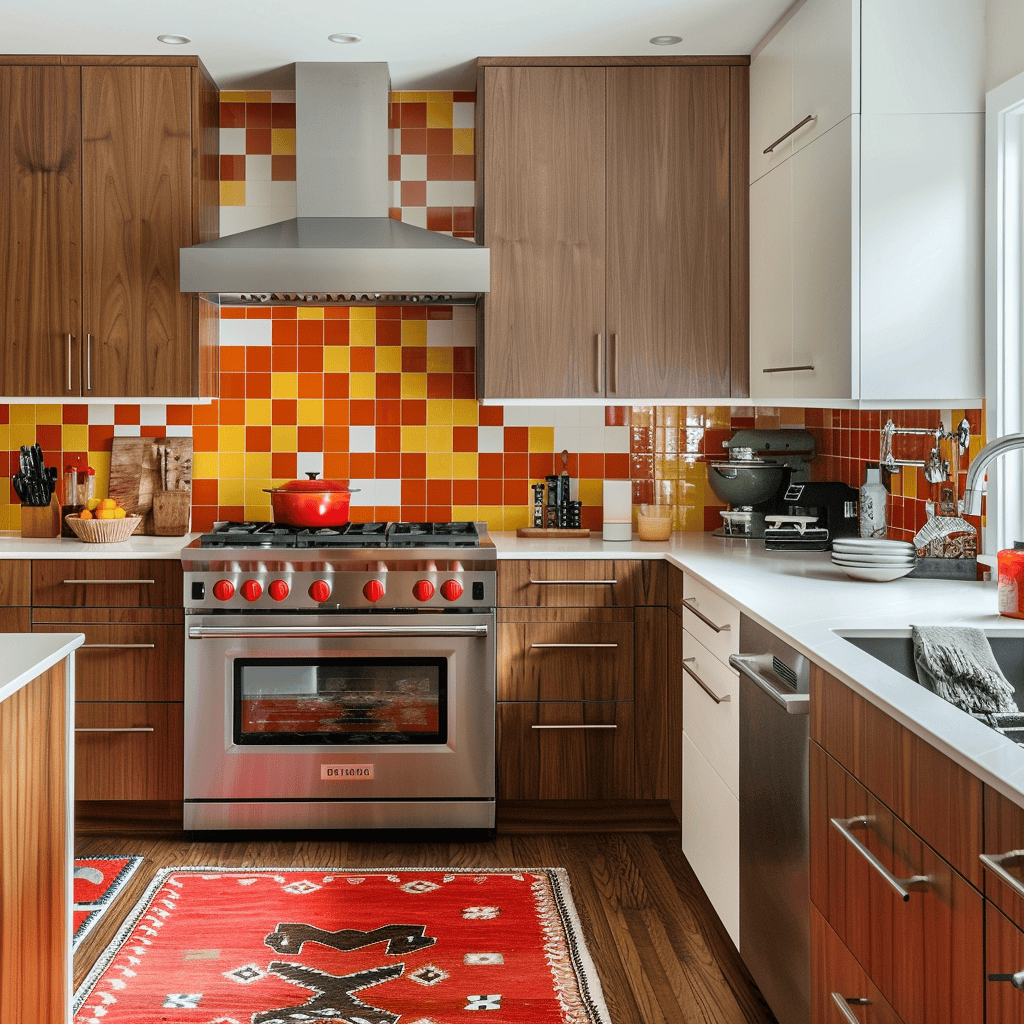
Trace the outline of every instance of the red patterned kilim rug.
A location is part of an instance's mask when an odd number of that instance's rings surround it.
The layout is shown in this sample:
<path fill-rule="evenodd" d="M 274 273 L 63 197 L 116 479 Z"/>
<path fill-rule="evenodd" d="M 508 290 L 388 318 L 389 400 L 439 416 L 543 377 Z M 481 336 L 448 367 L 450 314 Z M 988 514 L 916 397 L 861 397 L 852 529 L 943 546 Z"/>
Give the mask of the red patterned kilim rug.
<path fill-rule="evenodd" d="M 141 856 L 121 856 L 103 855 L 90 858 L 77 858 L 74 863 L 73 894 L 73 951 L 126 884 L 143 859 Z"/>
<path fill-rule="evenodd" d="M 583 941 L 564 869 L 225 869 L 195 867 L 163 869 L 75 995 L 75 1024 L 368 1024 L 447 1024 L 478 1020 L 485 1024 L 610 1024 L 594 967 Z"/>

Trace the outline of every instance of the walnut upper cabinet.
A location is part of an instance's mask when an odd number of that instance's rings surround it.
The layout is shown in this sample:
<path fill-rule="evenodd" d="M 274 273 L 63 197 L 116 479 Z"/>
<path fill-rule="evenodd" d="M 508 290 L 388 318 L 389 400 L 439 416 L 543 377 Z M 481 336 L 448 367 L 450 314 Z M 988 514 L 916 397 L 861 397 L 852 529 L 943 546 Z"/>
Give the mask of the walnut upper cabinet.
<path fill-rule="evenodd" d="M 0 107 L 7 115 L 0 127 L 0 395 L 15 397 L 191 397 L 212 394 L 216 319 L 203 314 L 199 298 L 178 290 L 178 248 L 217 236 L 217 89 L 196 58 L 0 57 Z"/>
<path fill-rule="evenodd" d="M 478 393 L 481 398 L 557 398 L 611 400 L 741 397 L 747 395 L 747 201 L 747 58 L 690 58 L 686 64 L 629 60 L 630 66 L 598 66 L 581 58 L 541 67 L 542 59 L 489 58 L 478 62 L 478 241 L 491 249 L 491 290 L 484 300 L 478 344 Z"/>

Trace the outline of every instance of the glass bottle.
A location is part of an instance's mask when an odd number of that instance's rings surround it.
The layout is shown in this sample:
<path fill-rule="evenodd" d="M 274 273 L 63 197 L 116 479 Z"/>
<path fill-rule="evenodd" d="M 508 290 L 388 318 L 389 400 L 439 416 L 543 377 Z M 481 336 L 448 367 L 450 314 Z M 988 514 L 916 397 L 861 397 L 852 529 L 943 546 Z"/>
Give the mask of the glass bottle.
<path fill-rule="evenodd" d="M 1015 541 L 1012 549 L 1006 549 L 998 552 L 997 558 L 998 576 L 998 609 L 1000 615 L 1017 618 L 1024 618 L 1024 541 Z"/>

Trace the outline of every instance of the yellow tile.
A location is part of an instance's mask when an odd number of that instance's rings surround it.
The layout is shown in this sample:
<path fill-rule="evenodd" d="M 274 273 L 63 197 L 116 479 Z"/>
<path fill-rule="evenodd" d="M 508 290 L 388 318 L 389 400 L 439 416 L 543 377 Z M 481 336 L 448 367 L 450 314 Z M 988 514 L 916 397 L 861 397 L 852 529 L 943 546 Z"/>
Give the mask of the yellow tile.
<path fill-rule="evenodd" d="M 350 321 L 375 321 L 377 311 L 375 307 L 365 306 L 355 306 L 349 308 L 349 317 Z"/>
<path fill-rule="evenodd" d="M 703 532 L 704 528 L 703 515 L 703 507 L 699 508 L 687 505 L 685 506 L 679 506 L 677 510 L 677 517 L 678 529 L 687 532 Z"/>
<path fill-rule="evenodd" d="M 218 450 L 222 453 L 241 453 L 246 451 L 246 442 L 245 425 L 220 425 L 218 436 Z"/>
<path fill-rule="evenodd" d="M 455 522 L 470 521 L 476 521 L 478 517 L 478 507 L 474 505 L 452 505 L 452 519 Z"/>
<path fill-rule="evenodd" d="M 427 372 L 436 372 L 449 373 L 453 372 L 453 350 L 450 346 L 429 348 L 427 352 Z"/>
<path fill-rule="evenodd" d="M 324 307 L 299 307 L 297 310 L 297 319 L 323 320 L 325 315 Z"/>
<path fill-rule="evenodd" d="M 62 427 L 62 442 L 64 451 L 86 451 L 88 447 L 88 426 L 83 424 L 67 424 Z M 0 444 L 0 448 L 6 448 L 6 444 Z"/>
<path fill-rule="evenodd" d="M 266 426 L 272 424 L 272 404 L 270 399 L 246 399 L 245 404 L 245 410 L 246 424 L 250 426 Z"/>
<path fill-rule="evenodd" d="M 401 447 L 403 452 L 414 453 L 423 453 L 427 451 L 427 427 L 420 425 L 401 426 Z"/>
<path fill-rule="evenodd" d="M 307 398 L 298 400 L 297 407 L 297 419 L 298 425 L 307 426 L 322 426 L 324 420 L 322 399 Z"/>
<path fill-rule="evenodd" d="M 474 453 L 459 452 L 453 454 L 453 479 L 467 480 L 472 479 L 476 479 L 478 467 L 478 455 Z"/>
<path fill-rule="evenodd" d="M 426 374 L 422 373 L 404 373 L 401 378 L 401 397 L 407 399 L 425 399 L 427 394 L 426 379 Z"/>
<path fill-rule="evenodd" d="M 477 507 L 477 517 L 486 523 L 489 531 L 498 531 L 504 529 L 504 506 L 492 506 L 482 505 Z"/>
<path fill-rule="evenodd" d="M 452 401 L 445 399 L 428 399 L 426 413 L 427 425 L 442 426 L 450 428 L 453 422 Z"/>
<path fill-rule="evenodd" d="M 584 507 L 600 507 L 603 502 L 603 481 L 599 479 L 580 479 L 578 485 L 578 497 Z"/>
<path fill-rule="evenodd" d="M 245 102 L 248 94 L 244 91 L 224 91 L 219 93 L 219 99 L 221 103 L 230 103 Z"/>
<path fill-rule="evenodd" d="M 249 480 L 262 481 L 265 487 L 271 476 L 271 454 L 267 452 L 246 452 L 244 458 L 245 478 Z"/>
<path fill-rule="evenodd" d="M 50 404 L 48 405 L 37 405 L 35 408 L 35 421 L 37 425 L 58 425 L 62 423 L 62 407 L 58 404 Z"/>
<path fill-rule="evenodd" d="M 453 129 L 453 153 L 456 155 L 472 155 L 474 152 L 474 129 Z"/>
<path fill-rule="evenodd" d="M 404 346 L 421 347 L 425 347 L 427 343 L 427 322 L 424 320 L 404 320 L 401 324 L 401 344 Z"/>
<path fill-rule="evenodd" d="M 349 331 L 349 340 L 350 346 L 374 346 L 376 341 L 375 321 L 369 320 L 351 320 Z M 352 312 L 357 311 L 353 308 Z"/>
<path fill-rule="evenodd" d="M 437 93 L 432 91 L 404 91 L 400 93 L 401 99 L 399 102 L 408 103 L 427 103 L 437 98 Z"/>
<path fill-rule="evenodd" d="M 349 373 L 350 361 L 350 351 L 348 347 L 340 346 L 326 346 L 323 350 L 324 373 Z"/>
<path fill-rule="evenodd" d="M 276 425 L 271 428 L 271 448 L 273 453 L 290 453 L 297 451 L 297 427 L 293 425 Z"/>
<path fill-rule="evenodd" d="M 554 427 L 545 426 L 543 427 L 528 427 L 528 438 L 529 452 L 552 452 L 554 449 Z"/>
<path fill-rule="evenodd" d="M 426 459 L 426 473 L 427 479 L 452 479 L 453 459 L 450 450 L 446 453 L 438 452 L 428 452 Z"/>
<path fill-rule="evenodd" d="M 245 181 L 220 181 L 220 206 L 231 206 L 244 207 L 246 203 Z"/>
<path fill-rule="evenodd" d="M 904 474 L 902 473 L 897 473 L 891 474 L 889 488 L 890 495 L 895 496 L 902 496 L 902 478 Z"/>
<path fill-rule="evenodd" d="M 245 98 L 245 102 L 252 103 L 268 103 L 272 101 L 271 91 L 248 91 L 244 93 Z"/>
<path fill-rule="evenodd" d="M 264 488 L 272 486 L 272 482 L 269 478 L 265 479 L 247 478 L 244 482 L 244 500 L 243 504 L 247 507 L 255 505 L 262 505 L 267 503 L 270 496 L 265 492 Z"/>
<path fill-rule="evenodd" d="M 507 506 L 504 510 L 502 529 L 506 531 L 529 527 L 532 523 L 532 512 L 525 504 L 521 506 Z"/>
<path fill-rule="evenodd" d="M 269 504 L 261 503 L 250 504 L 246 502 L 244 509 L 245 518 L 250 521 L 261 522 L 268 522 L 273 520 L 272 508 Z M 263 497 L 268 497 L 264 493 Z"/>
<path fill-rule="evenodd" d="M 295 399 L 298 395 L 298 373 L 271 373 L 271 380 L 272 398 Z"/>
<path fill-rule="evenodd" d="M 375 355 L 375 367 L 377 373 L 400 373 L 402 369 L 402 353 L 400 347 L 392 346 L 381 346 L 376 348 Z"/>
<path fill-rule="evenodd" d="M 8 424 L 0 424 L 0 452 L 6 452 L 11 450 L 9 442 L 10 429 Z M 2 481 L 6 478 L 0 478 L 0 494 L 6 493 L 2 489 L 4 485 Z M 3 507 L 2 502 L 0 502 L 0 507 Z M 67 448 L 66 444 L 64 447 Z"/>
<path fill-rule="evenodd" d="M 916 467 L 904 467 L 900 475 L 903 479 L 903 496 L 910 498 L 917 498 L 917 487 L 918 479 Z"/>
<path fill-rule="evenodd" d="M 355 399 L 372 399 L 376 397 L 376 375 L 373 373 L 352 373 L 349 378 L 350 398 Z"/>
<path fill-rule="evenodd" d="M 244 455 L 241 451 L 237 453 L 223 454 L 219 455 L 219 472 L 214 474 L 215 479 L 219 474 L 221 490 L 224 485 L 224 479 L 239 480 L 244 479 Z"/>
<path fill-rule="evenodd" d="M 221 479 L 219 483 L 218 494 L 218 500 L 220 504 L 227 505 L 244 505 L 245 481 L 239 477 L 235 479 Z"/>
<path fill-rule="evenodd" d="M 9 442 L 11 451 L 16 451 L 22 446 L 30 446 L 34 444 L 36 440 L 35 431 L 35 423 L 29 424 L 22 423 L 20 424 L 10 423 L 10 438 Z M 11 406 L 12 414 L 15 407 Z"/>
<path fill-rule="evenodd" d="M 10 524 L 11 506 L 0 504 L 0 530 L 11 530 Z M 10 478 L 0 478 L 0 489 L 8 487 Z"/>
<path fill-rule="evenodd" d="M 453 447 L 453 435 L 451 426 L 435 425 L 428 425 L 426 429 L 427 445 L 426 452 L 431 453 L 447 453 L 450 457 Z"/>
<path fill-rule="evenodd" d="M 95 471 L 95 486 L 97 495 L 107 495 L 109 491 L 109 480 L 111 455 L 109 451 L 101 452 L 91 451 L 87 453 L 88 463 Z"/>
<path fill-rule="evenodd" d="M 479 422 L 479 404 L 475 400 L 457 399 L 452 402 L 453 416 L 453 424 L 459 426 L 477 426 Z"/>
<path fill-rule="evenodd" d="M 29 424 L 34 426 L 36 421 L 36 406 L 32 404 L 11 404 L 9 408 L 9 420 L 11 425 L 19 424 L 20 425 Z"/>
<path fill-rule="evenodd" d="M 9 507 L 9 520 L 7 528 L 13 531 L 19 531 L 21 523 L 21 504 L 16 504 Z"/>
<path fill-rule="evenodd" d="M 426 127 L 431 128 L 449 129 L 453 126 L 453 103 L 450 98 L 446 100 L 437 99 L 427 102 L 426 111 Z"/>
<path fill-rule="evenodd" d="M 272 155 L 295 155 L 295 146 L 296 130 L 293 128 L 271 128 L 271 151 Z"/>

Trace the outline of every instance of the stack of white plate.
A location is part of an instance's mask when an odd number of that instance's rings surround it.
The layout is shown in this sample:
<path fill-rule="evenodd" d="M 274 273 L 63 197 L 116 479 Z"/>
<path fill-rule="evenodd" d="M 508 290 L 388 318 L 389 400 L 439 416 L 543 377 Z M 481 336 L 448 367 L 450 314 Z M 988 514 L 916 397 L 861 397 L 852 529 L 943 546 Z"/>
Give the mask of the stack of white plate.
<path fill-rule="evenodd" d="M 881 582 L 895 580 L 910 573 L 916 565 L 916 552 L 913 543 L 893 540 L 865 538 L 840 538 L 833 541 L 832 562 L 853 579 Z"/>

